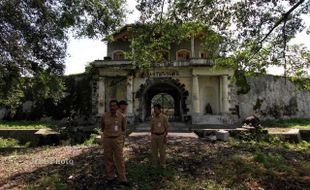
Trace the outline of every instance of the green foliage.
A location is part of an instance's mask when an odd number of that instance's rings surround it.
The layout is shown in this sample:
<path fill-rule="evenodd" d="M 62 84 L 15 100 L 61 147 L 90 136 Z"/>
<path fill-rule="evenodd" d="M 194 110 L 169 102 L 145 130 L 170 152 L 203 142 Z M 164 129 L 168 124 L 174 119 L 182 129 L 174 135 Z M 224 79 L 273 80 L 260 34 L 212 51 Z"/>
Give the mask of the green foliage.
<path fill-rule="evenodd" d="M 73 110 L 77 111 L 79 114 L 83 114 L 87 115 L 91 113 L 91 94 L 92 92 L 89 75 L 72 75 L 70 76 L 66 76 L 64 80 L 65 82 L 67 96 L 64 97 L 60 103 L 59 102 L 58 108 L 62 108 L 65 113 L 68 114 Z"/>
<path fill-rule="evenodd" d="M 218 66 L 229 66 L 236 70 L 239 70 L 251 74 L 256 72 L 265 73 L 270 66 L 278 66 L 286 69 L 285 75 L 300 84 L 303 89 L 309 89 L 309 81 L 304 79 L 309 77 L 309 50 L 302 46 L 294 45 L 288 45 L 297 33 L 306 29 L 306 25 L 302 18 L 305 15 L 309 15 L 309 8 L 310 4 L 303 0 L 298 1 L 284 0 L 263 2 L 259 0 L 247 1 L 227 1 L 223 0 L 191 1 L 175 0 L 169 1 L 139 0 L 137 7 L 141 14 L 140 21 L 144 24 L 149 24 L 158 29 L 153 29 L 139 32 L 134 35 L 137 39 L 131 43 L 138 55 L 130 57 L 140 66 L 149 66 L 154 62 L 156 62 L 155 53 L 158 49 L 169 50 L 170 44 L 161 46 L 168 42 L 178 42 L 188 39 L 191 35 L 199 33 L 205 29 L 206 35 L 203 41 L 204 48 L 211 60 Z M 156 36 L 152 40 L 150 36 Z M 197 25 L 201 29 L 197 30 Z M 192 23 L 199 23 L 196 25 Z"/>
<path fill-rule="evenodd" d="M 52 122 L 36 121 L 0 121 L 0 129 L 35 129 L 50 128 L 54 129 L 59 127 L 56 123 Z"/>
<path fill-rule="evenodd" d="M 26 85 L 33 87 L 36 93 L 32 94 L 41 101 L 49 97 L 57 102 L 61 96 L 60 92 L 64 89 L 60 77 L 64 72 L 64 59 L 66 55 L 67 42 L 69 31 L 77 37 L 101 37 L 113 30 L 122 23 L 125 12 L 124 5 L 125 0 L 109 0 L 105 1 L 95 0 L 90 1 L 86 0 L 75 0 L 71 1 L 63 0 L 49 0 L 45 1 L 29 0 L 2 0 L 0 4 L 0 45 L 0 106 L 5 106 L 11 109 L 13 114 L 25 95 L 24 89 Z M 25 77 L 32 79 L 26 82 Z"/>
<path fill-rule="evenodd" d="M 204 36 L 202 40 L 203 44 L 203 48 L 205 51 L 208 57 L 208 59 L 214 60 L 214 59 L 219 57 L 220 50 L 220 46 L 223 42 L 223 37 L 221 36 L 217 33 L 211 30 L 207 30 L 209 31 L 206 31 L 206 36 Z"/>
<path fill-rule="evenodd" d="M 306 141 L 301 141 L 301 142 L 297 144 L 295 142 L 294 144 L 287 142 L 283 142 L 279 143 L 281 146 L 287 149 L 292 150 L 304 152 L 307 152 L 310 148 L 310 142 Z"/>
<path fill-rule="evenodd" d="M 152 99 L 152 105 L 159 104 L 162 106 L 162 109 L 174 109 L 174 100 L 172 96 L 168 94 L 164 93 L 159 94 L 155 95 Z"/>
<path fill-rule="evenodd" d="M 84 115 L 88 116 L 91 112 L 91 95 L 92 91 L 91 84 L 91 77 L 93 76 L 87 74 L 71 75 L 60 78 L 56 77 L 50 77 L 47 75 L 43 74 L 35 78 L 27 79 L 27 85 L 24 90 L 25 97 L 18 101 L 18 105 L 15 111 L 8 119 L 21 120 L 37 120 L 44 116 L 52 117 L 54 119 L 61 119 L 65 117 L 69 117 L 74 110 L 77 114 Z M 24 102 L 27 100 L 33 101 L 33 104 L 31 108 L 31 112 L 27 113 L 23 112 L 20 102 Z"/>
<path fill-rule="evenodd" d="M 169 51 L 173 46 L 181 43 L 186 40 L 190 40 L 191 36 L 195 35 L 200 32 L 206 31 L 205 27 L 199 23 L 194 23 L 190 22 L 186 23 L 180 23 L 178 24 L 170 22 L 171 21 L 162 20 L 162 22 L 158 23 L 142 25 L 138 24 L 128 27 L 130 47 L 134 50 L 131 52 L 127 52 L 127 57 L 135 62 L 137 67 L 143 68 L 147 68 L 156 64 L 164 62 L 163 58 L 162 51 Z M 212 37 L 217 36 L 213 35 Z"/>
<path fill-rule="evenodd" d="M 310 82 L 309 78 L 304 78 L 293 76 L 292 75 L 289 79 L 295 83 L 298 84 L 301 89 L 305 89 L 309 91 L 310 89 Z"/>
<path fill-rule="evenodd" d="M 238 70 L 236 70 L 234 75 L 234 79 L 236 83 L 236 84 L 239 88 L 237 92 L 239 94 L 244 94 L 248 93 L 250 89 L 250 85 L 247 83 L 246 74 L 245 72 Z"/>
<path fill-rule="evenodd" d="M 22 79 L 13 79 L 10 81 L 6 81 L 9 80 L 5 77 L 2 77 L 2 75 L 0 75 L 0 106 L 3 105 L 4 105 L 10 109 L 11 111 L 11 115 L 13 115 L 15 114 L 17 109 L 21 104 L 22 103 L 21 101 L 24 96 L 25 96 L 24 93 L 22 86 Z"/>
<path fill-rule="evenodd" d="M 204 187 L 211 190 L 224 190 L 225 188 L 219 183 L 214 180 L 203 178 L 204 179 L 199 178 L 195 179 L 189 178 L 189 176 L 177 170 L 177 168 L 169 167 L 166 169 L 151 166 L 148 162 L 150 161 L 147 154 L 141 154 L 136 156 L 130 160 L 130 164 L 128 164 L 128 180 L 136 182 L 137 189 L 146 189 L 144 190 L 153 189 L 198 189 Z M 157 182 L 160 181 L 160 183 Z"/>
<path fill-rule="evenodd" d="M 95 133 L 92 133 L 89 138 L 90 139 L 86 139 L 83 144 L 86 145 L 91 145 L 96 144 L 96 137 L 101 134 L 101 130 L 100 128 L 96 128 L 94 129 Z"/>
<path fill-rule="evenodd" d="M 89 78 L 93 77 L 95 70 L 95 69 L 92 64 L 92 63 L 93 62 L 89 63 L 85 66 L 85 73 Z"/>
<path fill-rule="evenodd" d="M 0 136 L 0 148 L 4 148 L 13 147 L 19 146 L 19 141 L 15 139 L 9 138 L 8 139 L 2 138 Z"/>
<path fill-rule="evenodd" d="M 28 190 L 33 190 L 50 189 L 56 189 L 63 190 L 70 189 L 68 185 L 67 184 L 62 182 L 62 180 L 61 176 L 57 174 L 52 174 L 54 175 L 47 176 L 43 176 L 38 180 L 37 184 L 33 185 L 30 185 L 25 188 Z"/>
<path fill-rule="evenodd" d="M 266 127 L 267 128 L 301 128 L 310 128 L 310 119 L 304 119 L 296 118 L 298 119 L 294 119 L 278 120 L 267 120 L 262 122 L 262 126 Z"/>
<path fill-rule="evenodd" d="M 24 143 L 26 144 L 21 144 L 19 141 L 13 138 L 4 138 L 0 137 L 0 148 L 19 148 L 21 147 L 26 148 L 30 146 L 30 142 Z"/>
<path fill-rule="evenodd" d="M 83 144 L 85 145 L 89 145 L 96 144 L 96 136 L 97 138 L 98 134 L 91 134 L 89 139 L 85 140 Z"/>
<path fill-rule="evenodd" d="M 293 171 L 292 166 L 287 165 L 286 161 L 280 154 L 272 153 L 265 153 L 259 150 L 256 150 L 253 154 L 253 160 L 262 164 L 263 164 L 264 167 L 271 171 L 284 172 L 289 172 Z"/>
<path fill-rule="evenodd" d="M 62 79 L 54 75 L 50 75 L 50 74 L 44 71 L 39 73 L 32 78 L 30 79 L 33 81 L 32 86 L 30 86 L 32 93 L 31 92 L 33 99 L 31 99 L 37 103 L 41 103 L 45 100 L 50 99 L 54 101 L 52 102 L 59 102 L 63 95 L 63 92 L 65 89 Z"/>
<path fill-rule="evenodd" d="M 287 63 L 286 68 L 287 66 L 287 72 L 286 74 L 292 82 L 294 82 L 299 85 L 300 88 L 303 89 L 310 90 L 310 74 L 309 70 L 310 66 L 310 52 L 307 48 L 303 46 L 294 45 L 288 47 L 286 59 Z"/>
<path fill-rule="evenodd" d="M 256 141 L 264 141 L 268 140 L 268 135 L 265 134 L 261 132 L 245 132 L 241 133 L 241 131 L 236 137 L 234 137 L 242 141 L 243 142 L 247 142 L 252 143 Z"/>

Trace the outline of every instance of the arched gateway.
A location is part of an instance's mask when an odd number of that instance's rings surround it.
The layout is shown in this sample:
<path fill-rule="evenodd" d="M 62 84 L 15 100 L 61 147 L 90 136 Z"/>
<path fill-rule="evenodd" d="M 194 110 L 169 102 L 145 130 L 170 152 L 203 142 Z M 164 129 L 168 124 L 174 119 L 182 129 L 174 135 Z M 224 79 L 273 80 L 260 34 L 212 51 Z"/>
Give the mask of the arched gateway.
<path fill-rule="evenodd" d="M 161 101 L 157 103 L 160 103 L 163 107 L 164 112 L 165 108 L 169 106 L 169 103 L 173 102 L 173 115 L 166 110 L 170 120 L 173 121 L 184 121 L 186 115 L 189 110 L 187 107 L 186 103 L 189 93 L 184 87 L 186 86 L 178 81 L 178 80 L 170 78 L 154 78 L 152 79 L 147 79 L 145 83 L 141 85 L 139 90 L 136 94 L 136 98 L 141 102 L 140 107 L 141 112 L 138 117 L 143 121 L 148 121 L 151 114 L 152 104 L 152 100 L 156 95 L 162 94 Z M 173 101 L 169 101 L 167 97 L 163 95 L 166 94 L 173 98 Z"/>

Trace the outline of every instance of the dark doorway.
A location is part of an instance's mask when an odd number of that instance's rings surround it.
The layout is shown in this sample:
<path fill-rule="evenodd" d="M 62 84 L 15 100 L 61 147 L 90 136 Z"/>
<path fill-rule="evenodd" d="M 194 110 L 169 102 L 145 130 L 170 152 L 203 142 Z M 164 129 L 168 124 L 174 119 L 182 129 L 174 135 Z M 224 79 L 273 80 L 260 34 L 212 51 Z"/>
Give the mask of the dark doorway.
<path fill-rule="evenodd" d="M 177 79 L 167 78 L 152 78 L 154 79 L 149 79 L 141 86 L 139 91 L 137 91 L 136 98 L 139 98 L 140 105 L 139 108 L 139 114 L 137 120 L 142 121 L 148 121 L 151 117 L 153 105 L 155 102 L 160 104 L 163 108 L 163 110 L 168 116 L 170 121 L 184 121 L 184 119 L 188 110 L 186 103 L 186 100 L 189 94 L 185 89 L 185 85 L 180 83 Z"/>
<path fill-rule="evenodd" d="M 166 93 L 159 93 L 152 98 L 151 103 L 151 105 L 152 109 L 155 104 L 160 104 L 162 107 L 162 113 L 163 113 L 169 117 L 169 118 L 173 118 L 175 110 L 175 103 L 174 98 L 170 95 Z M 151 113 L 153 114 L 152 110 Z"/>
<path fill-rule="evenodd" d="M 164 83 L 160 83 L 158 84 L 152 85 L 147 91 L 145 94 L 145 100 L 144 98 L 145 106 L 145 111 L 144 109 L 145 116 L 143 120 L 148 121 L 151 115 L 152 111 L 152 103 L 154 103 L 154 101 L 159 101 L 158 103 L 164 108 L 163 111 L 167 111 L 168 105 L 170 110 L 173 110 L 173 115 L 168 115 L 170 121 L 180 121 L 182 120 L 181 99 L 181 95 L 177 88 L 171 85 L 171 84 Z"/>

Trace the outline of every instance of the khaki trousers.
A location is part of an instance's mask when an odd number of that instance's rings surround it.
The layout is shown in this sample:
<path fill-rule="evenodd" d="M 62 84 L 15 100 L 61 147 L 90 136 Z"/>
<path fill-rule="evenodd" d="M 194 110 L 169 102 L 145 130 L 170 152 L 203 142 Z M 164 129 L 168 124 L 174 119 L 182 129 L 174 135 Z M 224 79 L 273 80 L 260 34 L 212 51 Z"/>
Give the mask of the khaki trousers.
<path fill-rule="evenodd" d="M 114 138 L 104 137 L 103 142 L 104 154 L 104 158 L 107 175 L 107 179 L 110 180 L 114 179 L 115 175 L 115 170 L 116 168 L 119 178 L 120 181 L 127 181 L 125 168 L 125 164 L 123 154 L 123 147 L 124 143 L 123 140 L 124 140 L 123 136 L 122 136 Z"/>
<path fill-rule="evenodd" d="M 165 136 L 163 135 L 156 135 L 152 134 L 151 137 L 151 146 L 152 160 L 152 164 L 156 166 L 159 164 L 159 165 L 164 166 L 166 162 L 166 147 Z"/>

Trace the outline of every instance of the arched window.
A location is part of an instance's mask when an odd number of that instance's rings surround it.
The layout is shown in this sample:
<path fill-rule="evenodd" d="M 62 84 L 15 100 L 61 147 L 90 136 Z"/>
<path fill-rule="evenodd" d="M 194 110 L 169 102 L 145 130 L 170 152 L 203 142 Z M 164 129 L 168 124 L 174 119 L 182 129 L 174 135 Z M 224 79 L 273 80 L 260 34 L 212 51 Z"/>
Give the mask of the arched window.
<path fill-rule="evenodd" d="M 113 60 L 124 60 L 125 58 L 125 52 L 121 50 L 117 50 L 113 52 L 112 55 Z"/>
<path fill-rule="evenodd" d="M 189 60 L 190 56 L 190 51 L 186 49 L 180 49 L 182 50 L 178 50 L 176 54 L 176 60 L 180 61 Z"/>

